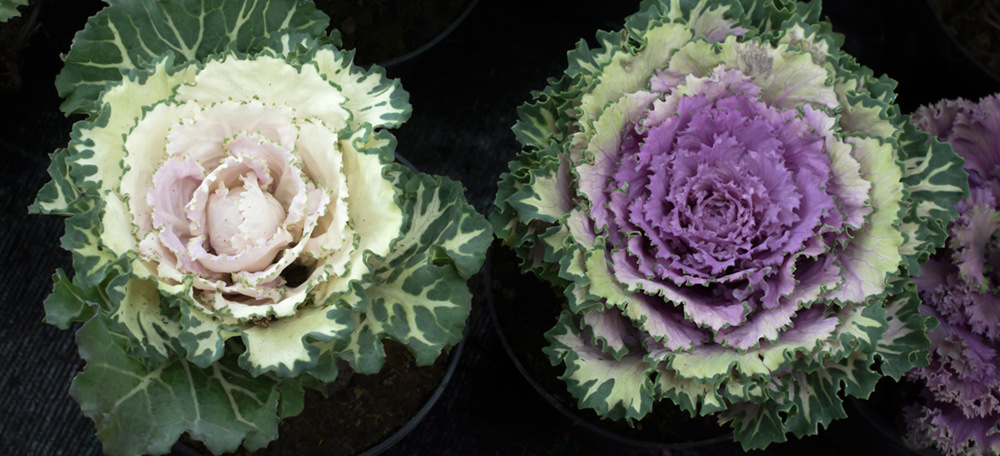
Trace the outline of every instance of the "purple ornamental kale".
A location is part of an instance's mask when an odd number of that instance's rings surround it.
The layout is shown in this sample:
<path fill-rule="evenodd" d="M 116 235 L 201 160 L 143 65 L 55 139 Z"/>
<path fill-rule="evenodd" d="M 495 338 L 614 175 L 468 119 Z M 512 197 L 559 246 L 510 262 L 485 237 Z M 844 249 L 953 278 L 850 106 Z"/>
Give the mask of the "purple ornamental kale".
<path fill-rule="evenodd" d="M 1000 358 L 997 353 L 1000 342 L 1000 203 L 1000 98 L 999 94 L 984 98 L 978 104 L 967 100 L 944 100 L 933 106 L 921 107 L 913 116 L 916 126 L 949 143 L 965 161 L 965 169 L 969 173 L 970 195 L 956 205 L 959 215 L 949 226 L 949 244 L 923 266 L 922 274 L 916 280 L 923 302 L 921 312 L 936 317 L 941 324 L 930 333 L 931 353 L 929 366 L 911 371 L 908 376 L 912 380 L 926 380 L 928 404 L 910 406 L 907 411 L 909 437 L 917 443 L 935 446 L 947 455 L 979 455 L 1000 453 Z"/>
<path fill-rule="evenodd" d="M 775 2 L 771 0 L 646 0 L 618 32 L 597 32 L 597 48 L 583 42 L 569 54 L 566 72 L 519 109 L 515 133 L 524 147 L 501 177 L 491 219 L 497 237 L 519 254 L 523 267 L 552 284 L 566 297 L 544 350 L 553 364 L 566 366 L 562 378 L 580 406 L 608 419 L 643 420 L 658 401 L 670 402 L 694 416 L 716 416 L 746 450 L 814 433 L 844 415 L 842 395 L 866 397 L 882 375 L 896 378 L 926 362 L 926 325 L 933 319 L 918 314 L 919 301 L 911 277 L 930 253 L 944 244 L 946 223 L 954 217 L 954 204 L 967 194 L 967 175 L 952 148 L 928 140 L 893 104 L 895 82 L 875 76 L 838 49 L 842 40 L 820 17 L 820 2 Z"/>
<path fill-rule="evenodd" d="M 620 151 L 622 162 L 602 193 L 595 193 L 595 222 L 603 223 L 606 216 L 610 244 L 630 246 L 612 253 L 615 265 L 625 282 L 644 289 L 672 294 L 682 293 L 687 285 L 705 286 L 713 295 L 687 301 L 686 311 L 693 323 L 713 328 L 725 344 L 744 350 L 758 345 L 764 328 L 754 324 L 744 324 L 755 310 L 747 305 L 753 303 L 771 311 L 779 306 L 779 297 L 790 295 L 796 282 L 792 266 L 801 255 L 815 256 L 824 252 L 823 235 L 842 230 L 843 218 L 827 189 L 830 185 L 830 162 L 821 134 L 830 117 L 806 105 L 802 112 L 777 108 L 759 100 L 760 89 L 747 75 L 719 66 L 709 78 L 690 81 L 688 96 L 674 90 L 676 85 L 660 74 L 651 80 L 652 87 L 669 94 L 653 102 L 648 115 L 629 129 Z M 795 300 L 783 300 L 780 314 L 790 314 L 796 310 Z M 607 209 L 600 201 L 608 194 Z"/>

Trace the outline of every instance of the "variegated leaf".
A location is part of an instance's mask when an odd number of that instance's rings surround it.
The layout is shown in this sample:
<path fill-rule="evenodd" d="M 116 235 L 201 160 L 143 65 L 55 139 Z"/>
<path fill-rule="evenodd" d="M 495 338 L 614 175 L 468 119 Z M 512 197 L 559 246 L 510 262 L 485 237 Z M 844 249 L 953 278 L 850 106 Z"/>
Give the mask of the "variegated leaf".
<path fill-rule="evenodd" d="M 88 22 L 87 27 L 75 37 L 71 51 L 65 55 L 65 66 L 55 81 L 60 94 L 66 100 L 60 108 L 66 113 L 96 113 L 99 107 L 94 103 L 109 83 L 121 80 L 122 74 L 137 69 L 144 69 L 165 55 L 174 55 L 178 64 L 202 60 L 208 56 L 230 50 L 253 54 L 267 47 L 277 48 L 280 44 L 277 39 L 282 32 L 301 31 L 316 36 L 324 34 L 329 18 L 317 11 L 313 3 L 301 0 L 265 0 L 250 2 L 231 0 L 216 2 L 204 2 L 197 0 L 183 0 L 172 2 L 156 2 L 141 0 L 116 0 Z"/>
<path fill-rule="evenodd" d="M 234 359 L 230 356 L 204 370 L 183 360 L 170 360 L 151 370 L 143 361 L 130 357 L 127 351 L 127 336 L 110 330 L 105 318 L 93 318 L 79 330 L 77 339 L 81 356 L 88 362 L 85 368 L 74 380 L 70 392 L 80 405 L 85 415 L 94 420 L 105 453 L 111 455 L 166 454 L 181 434 L 187 432 L 193 438 L 204 442 L 208 449 L 216 454 L 236 450 L 242 441 L 246 449 L 255 450 L 277 437 L 279 400 L 289 400 L 292 409 L 301 402 L 301 388 L 283 384 L 265 377 L 252 378 L 248 373 L 237 367 Z"/>
<path fill-rule="evenodd" d="M 654 370 L 639 353 L 625 354 L 620 360 L 610 353 L 605 353 L 597 346 L 586 341 L 569 312 L 563 312 L 554 327 L 544 335 L 551 344 L 543 349 L 554 365 L 561 363 L 566 365 L 565 373 L 561 377 L 567 384 L 568 389 L 578 401 L 578 407 L 594 409 L 599 415 L 612 419 L 638 420 L 644 417 L 652 408 L 654 389 L 651 377 Z"/>
<path fill-rule="evenodd" d="M 390 255 L 376 263 L 370 286 L 365 289 L 366 300 L 365 321 L 358 329 L 363 332 L 348 348 L 348 359 L 360 364 L 365 355 L 378 356 L 382 350 L 374 345 L 383 337 L 389 337 L 406 345 L 420 365 L 430 364 L 439 356 L 444 348 L 459 342 L 470 309 L 471 297 L 466 281 L 479 270 L 491 239 L 488 222 L 465 202 L 461 185 L 451 180 L 397 169 L 393 174 L 396 184 L 403 191 L 404 213 L 411 214 L 404 225 L 402 238 L 396 241 Z"/>

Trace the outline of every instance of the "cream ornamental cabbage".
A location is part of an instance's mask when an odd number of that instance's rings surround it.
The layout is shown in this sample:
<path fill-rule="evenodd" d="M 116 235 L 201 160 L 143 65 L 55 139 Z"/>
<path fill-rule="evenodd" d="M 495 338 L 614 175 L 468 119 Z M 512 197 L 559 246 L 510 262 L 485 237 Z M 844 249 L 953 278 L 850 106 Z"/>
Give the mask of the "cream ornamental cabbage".
<path fill-rule="evenodd" d="M 564 380 L 580 405 L 610 419 L 641 420 L 659 400 L 668 400 L 693 415 L 711 415 L 730 425 L 743 448 L 762 448 L 791 434 L 805 436 L 845 415 L 840 394 L 866 397 L 883 374 L 896 378 L 926 360 L 928 318 L 919 315 L 912 277 L 945 236 L 944 227 L 967 188 L 960 160 L 946 144 L 930 143 L 893 104 L 893 80 L 878 78 L 839 50 L 842 39 L 820 17 L 820 3 L 761 0 L 645 0 L 620 32 L 599 32 L 594 50 L 584 42 L 569 53 L 569 68 L 520 109 L 515 132 L 524 147 L 501 178 L 491 220 L 496 234 L 524 260 L 523 267 L 563 290 L 566 301 L 544 349 L 554 365 L 565 364 Z"/>
<path fill-rule="evenodd" d="M 68 112 L 88 115 L 74 126 L 69 146 L 52 154 L 51 182 L 40 191 L 32 211 L 68 215 L 63 245 L 73 253 L 75 277 L 57 271 L 55 290 L 46 303 L 47 321 L 62 327 L 81 320 L 77 341 L 87 365 L 74 381 L 70 392 L 95 423 L 107 454 L 165 453 L 184 431 L 216 452 L 259 448 L 277 436 L 277 420 L 300 413 L 304 386 L 316 387 L 337 377 L 339 359 L 360 373 L 377 373 L 385 360 L 381 339 L 390 338 L 408 347 L 419 364 L 428 364 L 461 339 L 472 296 L 465 282 L 480 269 L 490 238 L 487 221 L 465 202 L 460 183 L 415 172 L 394 162 L 395 139 L 386 129 L 400 126 L 411 114 L 407 93 L 378 68 L 362 69 L 324 33 L 328 19 L 309 2 L 288 0 L 157 3 L 119 0 L 92 18 L 76 38 L 57 82 Z"/>

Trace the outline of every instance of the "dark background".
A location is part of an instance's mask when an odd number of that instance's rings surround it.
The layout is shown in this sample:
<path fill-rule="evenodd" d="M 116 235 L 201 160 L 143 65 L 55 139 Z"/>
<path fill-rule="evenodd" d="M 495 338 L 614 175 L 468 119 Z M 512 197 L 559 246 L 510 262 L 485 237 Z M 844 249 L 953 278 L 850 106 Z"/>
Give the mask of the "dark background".
<path fill-rule="evenodd" d="M 47 178 L 48 153 L 66 144 L 72 121 L 60 115 L 53 80 L 60 67 L 59 54 L 68 51 L 72 35 L 101 4 L 91 0 L 44 0 L 26 49 L 0 69 L 7 73 L 13 61 L 23 78 L 21 87 L 0 91 L 0 310 L 0 455 L 100 455 L 93 427 L 66 393 L 72 377 L 82 366 L 71 333 L 42 323 L 42 301 L 51 289 L 51 275 L 58 266 L 69 270 L 69 254 L 59 247 L 63 218 L 26 215 L 26 208 Z M 400 77 L 411 98 L 413 117 L 396 132 L 400 152 L 424 172 L 446 175 L 465 183 L 471 203 L 482 213 L 489 212 L 498 177 L 519 148 L 510 129 L 516 119 L 516 108 L 566 67 L 566 52 L 581 38 L 591 39 L 596 29 L 617 29 L 638 1 L 550 0 L 482 0 L 451 35 L 414 60 L 389 68 L 389 76 Z M 458 367 L 441 398 L 424 420 L 387 454 L 501 455 L 622 454 L 626 449 L 595 437 L 548 405 L 520 375 L 508 357 L 479 298 Z M 947 36 L 924 0 L 827 0 L 823 13 L 846 38 L 845 49 L 878 74 L 886 73 L 898 81 L 898 102 L 904 112 L 945 97 L 978 98 L 1000 89 L 1000 85 L 968 61 Z M 771 446 L 765 454 L 889 454 L 894 450 L 871 431 L 873 426 L 852 416 L 818 436 Z M 656 451 L 641 451 L 646 454 L 670 454 Z"/>

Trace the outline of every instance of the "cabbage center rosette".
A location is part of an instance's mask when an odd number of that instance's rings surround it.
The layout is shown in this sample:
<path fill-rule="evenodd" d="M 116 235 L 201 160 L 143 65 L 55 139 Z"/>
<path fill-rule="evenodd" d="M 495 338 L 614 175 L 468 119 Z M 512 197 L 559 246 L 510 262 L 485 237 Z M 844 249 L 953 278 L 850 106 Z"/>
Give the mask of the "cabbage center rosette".
<path fill-rule="evenodd" d="M 835 141 L 828 127 L 834 123 L 828 115 L 806 104 L 801 110 L 778 108 L 760 100 L 760 89 L 749 77 L 721 65 L 705 78 L 689 77 L 681 87 L 654 76 L 650 83 L 662 91 L 630 94 L 630 99 L 646 98 L 645 117 L 625 125 L 617 144 L 592 144 L 600 150 L 616 147 L 618 165 L 604 189 L 591 186 L 585 178 L 580 188 L 592 204 L 594 225 L 607 233 L 607 245 L 614 247 L 609 258 L 611 268 L 627 287 L 667 296 L 683 296 L 681 307 L 688 321 L 713 330 L 721 344 L 746 351 L 766 337 L 773 339 L 778 335 L 763 332 L 788 324 L 797 304 L 788 298 L 794 289 L 796 267 L 816 267 L 816 257 L 828 250 L 823 236 L 843 232 L 844 220 L 829 190 L 843 187 L 830 179 L 831 162 L 824 145 Z M 859 219 L 871 208 L 847 207 Z M 600 162 L 578 169 L 582 176 L 601 166 Z M 766 325 L 759 320 L 764 313 L 771 321 Z M 858 168 L 853 161 L 842 166 Z"/>
<path fill-rule="evenodd" d="M 360 255 L 354 244 L 361 239 L 349 221 L 349 195 L 354 198 L 353 213 L 362 211 L 356 201 L 376 199 L 390 193 L 384 180 L 381 196 L 377 187 L 362 187 L 352 192 L 348 184 L 365 179 L 358 169 L 348 175 L 337 139 L 337 130 L 343 127 L 345 117 L 326 119 L 339 127 L 329 128 L 318 118 L 297 119 L 295 110 L 283 105 L 267 106 L 255 100 L 245 102 L 223 101 L 202 109 L 197 102 L 177 100 L 177 104 L 160 104 L 145 116 L 125 142 L 126 167 L 120 193 L 129 200 L 128 209 L 138 238 L 140 258 L 164 290 L 183 285 L 185 277 L 191 277 L 191 295 L 209 311 L 243 319 L 290 316 L 303 301 L 309 289 L 333 276 L 344 276 Z M 379 209 L 379 219 L 371 224 L 386 230 L 380 245 L 368 247 L 381 256 L 388 252 L 388 242 L 401 226 L 402 214 L 390 197 Z M 246 66 L 247 74 L 271 70 L 267 66 L 282 63 L 260 60 Z M 357 221 L 357 228 L 370 234 L 367 218 Z M 179 89 L 179 97 L 185 97 L 194 86 Z M 163 150 L 162 156 L 150 156 L 149 150 Z M 198 76 L 212 78 L 210 67 Z M 368 269 L 361 260 L 356 267 Z"/>
<path fill-rule="evenodd" d="M 104 163 L 122 162 L 119 166 L 98 166 L 105 210 L 100 241 L 118 256 L 137 254 L 131 263 L 138 287 L 155 286 L 162 293 L 199 305 L 188 313 L 203 324 L 213 319 L 221 323 L 213 335 L 183 349 L 192 353 L 206 352 L 200 364 L 217 360 L 225 331 L 242 334 L 247 350 L 243 359 L 252 371 L 288 374 L 300 370 L 294 363 L 315 363 L 302 342 L 287 344 L 307 336 L 334 339 L 347 337 L 354 327 L 350 316 L 351 283 L 372 274 L 370 256 L 385 257 L 400 234 L 404 219 L 392 181 L 385 176 L 390 168 L 379 155 L 357 150 L 369 138 L 373 119 L 348 111 L 349 97 L 317 70 L 341 59 L 334 50 L 319 51 L 312 65 L 295 66 L 278 57 L 263 55 L 250 59 L 225 58 L 168 72 L 165 60 L 146 81 L 124 82 L 108 91 L 101 100 L 113 107 L 108 126 L 78 130 L 81 141 L 93 141 Z M 115 115 L 130 116 L 115 109 L 125 103 L 117 97 L 147 96 L 151 102 L 144 110 L 120 141 Z M 314 314 L 325 314 L 318 327 L 296 323 Z M 133 334 L 141 338 L 147 330 L 137 326 Z M 107 151 L 121 147 L 118 159 Z M 333 306 L 333 299 L 349 300 Z"/>
<path fill-rule="evenodd" d="M 658 399 L 668 399 L 691 414 L 712 415 L 733 427 L 736 439 L 747 449 L 812 433 L 844 414 L 839 393 L 866 397 L 882 374 L 897 377 L 924 358 L 926 318 L 917 315 L 911 275 L 944 238 L 943 226 L 966 189 L 960 161 L 947 146 L 929 145 L 892 103 L 892 81 L 877 78 L 838 50 L 840 40 L 819 17 L 819 3 L 778 6 L 762 1 L 646 1 L 619 33 L 598 32 L 598 49 L 583 44 L 569 53 L 569 70 L 521 109 L 515 131 L 525 149 L 501 178 L 492 219 L 495 232 L 524 259 L 523 267 L 565 291 L 566 305 L 554 328 L 547 333 L 550 361 L 567 366 L 563 378 L 581 405 L 611 419 L 641 419 Z"/>

